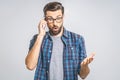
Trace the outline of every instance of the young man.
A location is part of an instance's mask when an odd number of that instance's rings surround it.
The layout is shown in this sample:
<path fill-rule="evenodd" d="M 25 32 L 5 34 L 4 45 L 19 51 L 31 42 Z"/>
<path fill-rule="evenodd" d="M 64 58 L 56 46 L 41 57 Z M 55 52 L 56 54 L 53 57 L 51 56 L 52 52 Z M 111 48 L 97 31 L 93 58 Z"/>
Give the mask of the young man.
<path fill-rule="evenodd" d="M 84 44 L 84 40 L 82 36 L 66 30 L 63 26 L 64 14 L 64 8 L 61 3 L 57 2 L 51 2 L 47 4 L 46 4 L 43 10 L 45 18 L 42 20 L 40 22 L 38 26 L 39 33 L 33 37 L 33 38 L 30 43 L 29 52 L 27 56 L 26 57 L 26 61 L 25 59 L 26 66 L 29 70 L 33 70 L 35 67 L 36 69 L 34 80 L 78 80 L 78 76 L 79 74 L 82 79 L 86 78 L 89 73 L 90 70 L 89 69 L 88 64 L 92 62 L 94 54 L 93 56 L 93 54 L 89 57 L 86 56 L 85 46 Z M 45 30 L 46 24 L 48 26 L 49 30 L 47 33 Z"/>

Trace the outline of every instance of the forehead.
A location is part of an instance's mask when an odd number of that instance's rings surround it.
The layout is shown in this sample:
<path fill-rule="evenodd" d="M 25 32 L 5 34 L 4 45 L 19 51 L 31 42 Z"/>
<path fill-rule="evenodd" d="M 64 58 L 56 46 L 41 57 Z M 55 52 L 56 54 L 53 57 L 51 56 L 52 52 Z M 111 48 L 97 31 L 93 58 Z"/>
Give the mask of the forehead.
<path fill-rule="evenodd" d="M 62 11 L 61 10 L 58 10 L 54 11 L 47 11 L 46 13 L 46 17 L 51 17 L 55 18 L 59 16 L 62 16 Z"/>

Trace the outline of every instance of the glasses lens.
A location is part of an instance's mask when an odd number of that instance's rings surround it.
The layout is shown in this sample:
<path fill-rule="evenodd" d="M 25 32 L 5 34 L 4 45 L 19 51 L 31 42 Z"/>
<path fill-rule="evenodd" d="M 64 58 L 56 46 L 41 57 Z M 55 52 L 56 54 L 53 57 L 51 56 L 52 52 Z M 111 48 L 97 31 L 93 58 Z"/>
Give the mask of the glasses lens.
<path fill-rule="evenodd" d="M 46 18 L 46 20 L 50 23 L 54 22 L 53 21 L 53 18 Z"/>
<path fill-rule="evenodd" d="M 57 17 L 56 20 L 56 22 L 60 23 L 62 21 L 62 17 Z"/>
<path fill-rule="evenodd" d="M 59 23 L 62 21 L 62 17 L 58 17 L 55 19 L 54 19 L 51 17 L 46 17 L 46 21 L 49 23 L 53 23 L 55 20 L 58 24 Z"/>

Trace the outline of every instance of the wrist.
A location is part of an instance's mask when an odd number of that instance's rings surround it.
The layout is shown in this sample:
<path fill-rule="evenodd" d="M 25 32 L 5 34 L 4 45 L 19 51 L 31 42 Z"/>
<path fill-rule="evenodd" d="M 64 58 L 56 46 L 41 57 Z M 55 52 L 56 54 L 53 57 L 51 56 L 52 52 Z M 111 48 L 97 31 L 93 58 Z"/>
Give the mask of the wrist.
<path fill-rule="evenodd" d="M 46 35 L 40 34 L 39 34 L 38 33 L 37 38 L 42 38 Z"/>
<path fill-rule="evenodd" d="M 39 33 L 38 36 L 44 37 L 46 33 L 45 34 Z"/>

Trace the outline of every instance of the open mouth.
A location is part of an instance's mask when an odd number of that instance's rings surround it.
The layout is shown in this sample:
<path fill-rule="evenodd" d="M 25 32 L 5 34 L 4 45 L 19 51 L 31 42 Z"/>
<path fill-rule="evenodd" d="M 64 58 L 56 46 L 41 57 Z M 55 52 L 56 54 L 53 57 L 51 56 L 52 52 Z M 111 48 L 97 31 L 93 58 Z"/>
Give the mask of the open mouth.
<path fill-rule="evenodd" d="M 56 27 L 51 28 L 54 30 L 52 31 L 58 31 L 58 29 L 60 28 Z"/>

